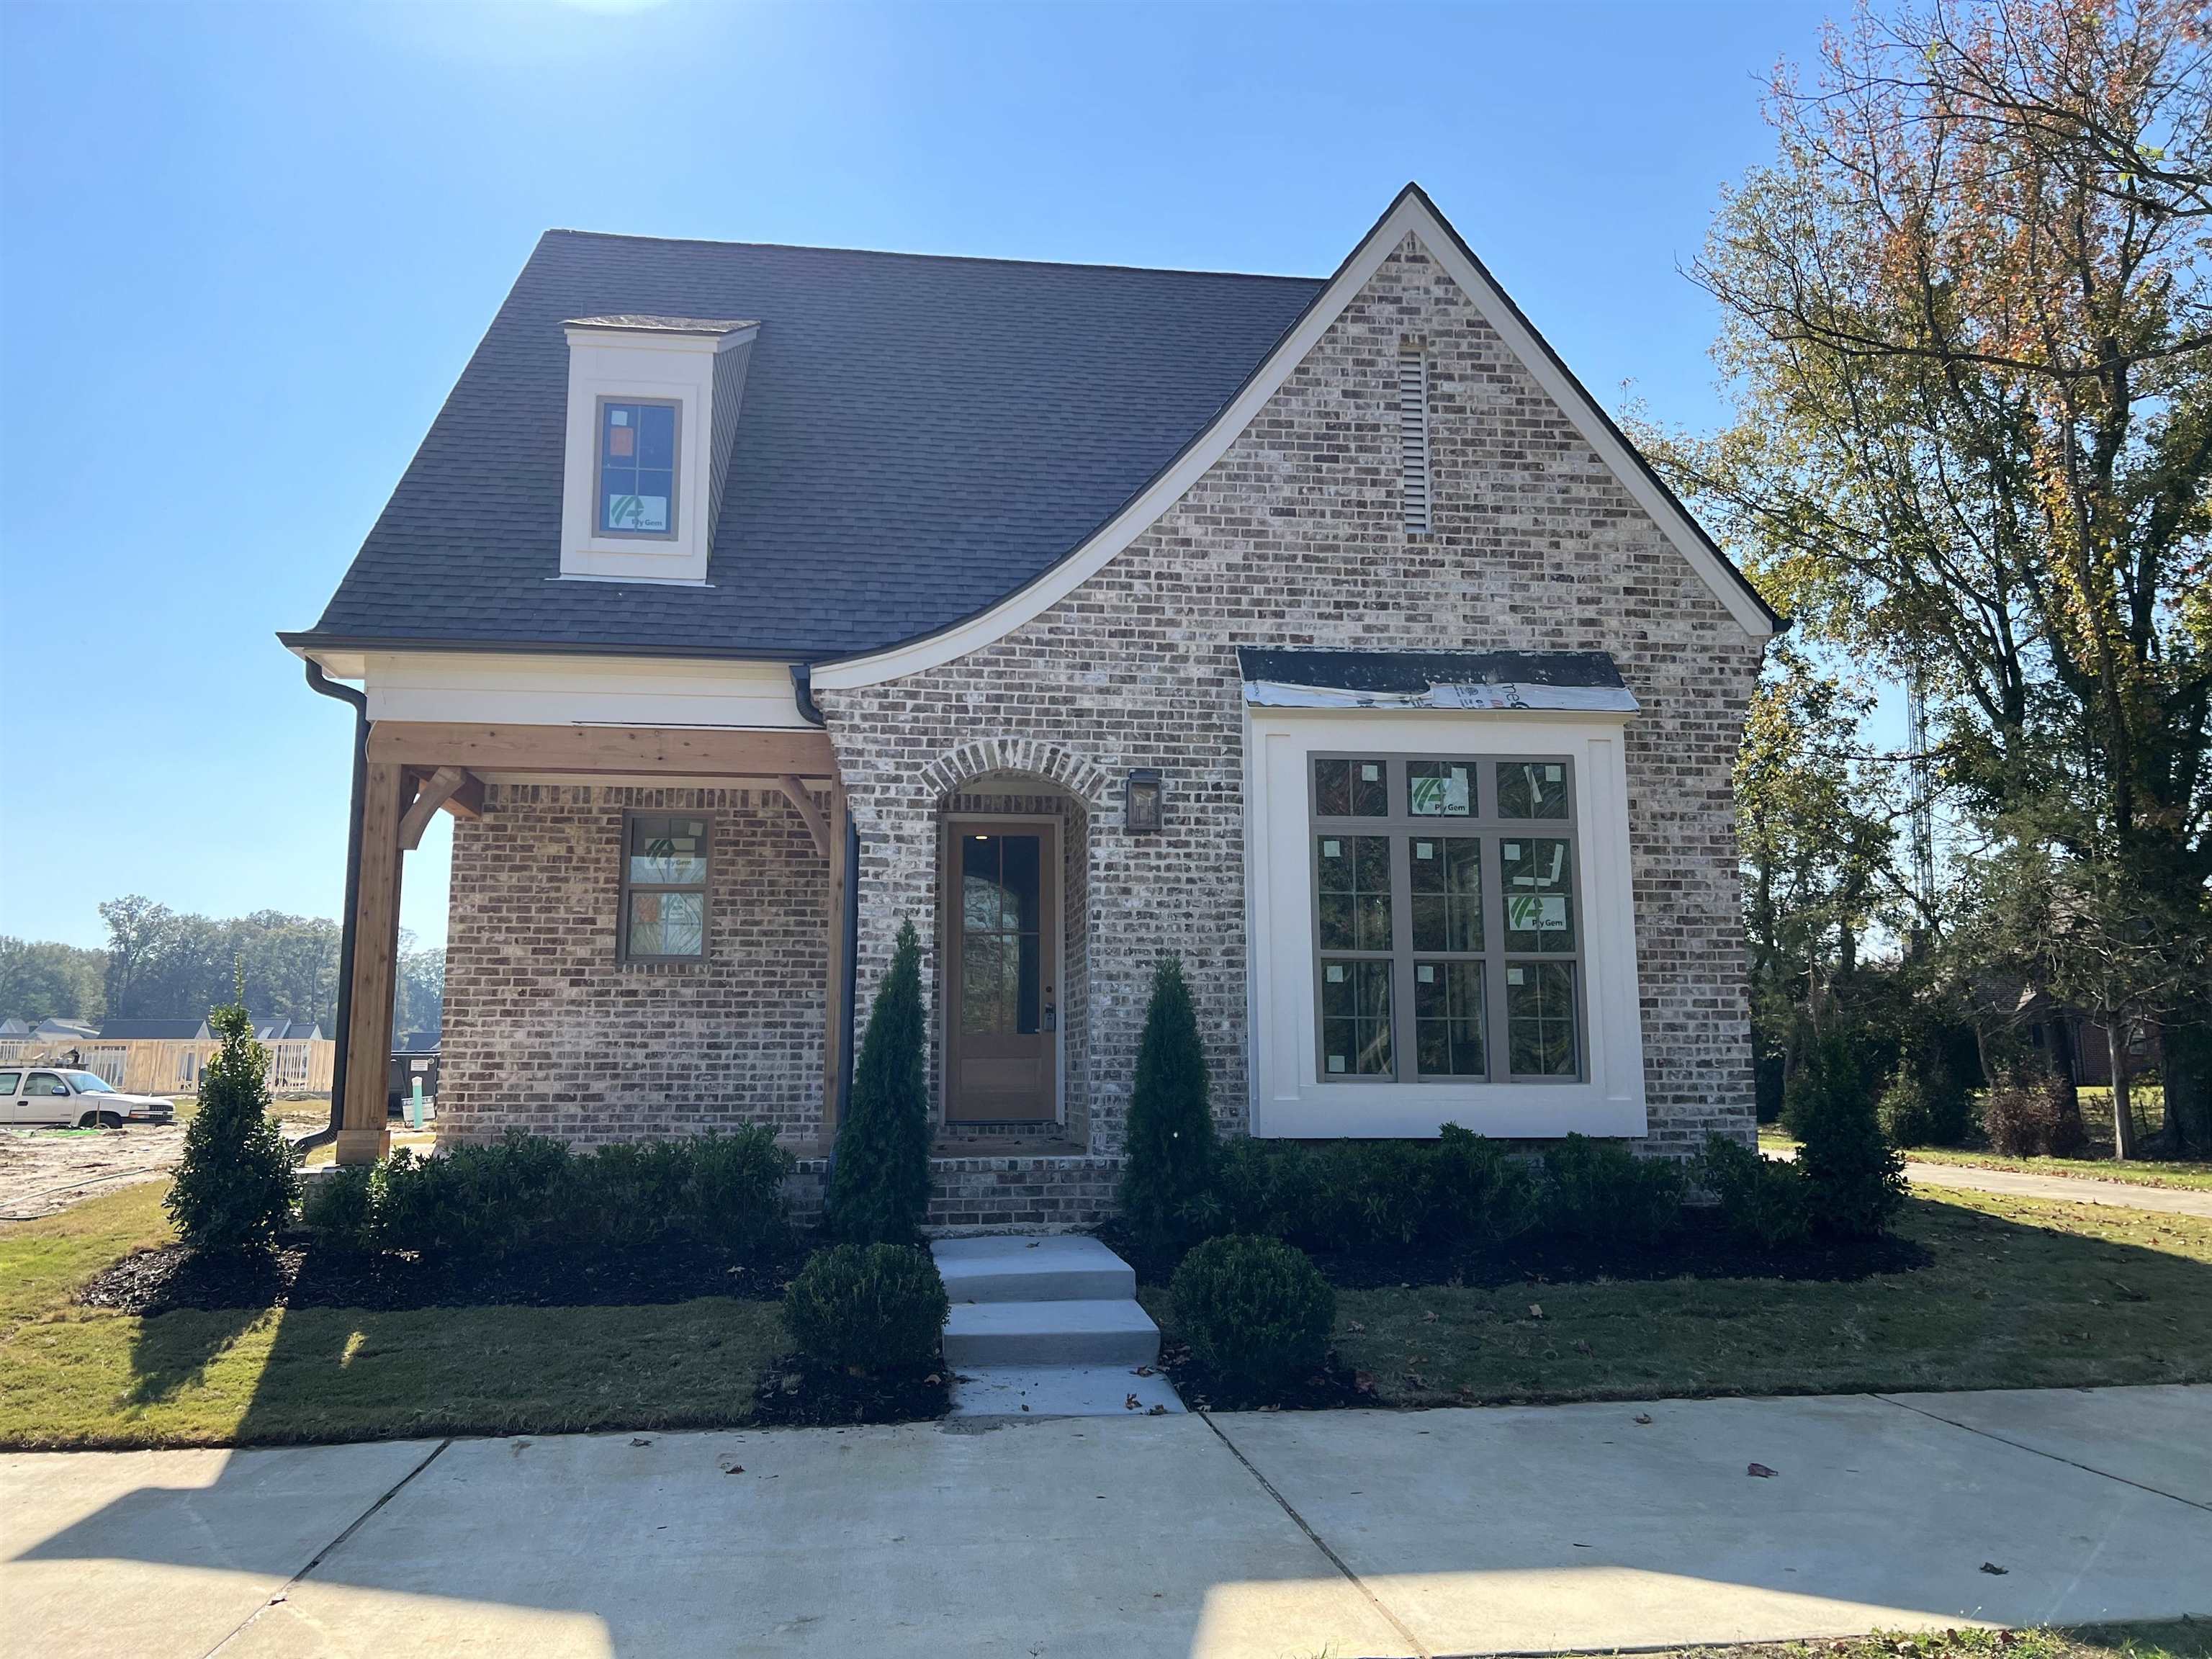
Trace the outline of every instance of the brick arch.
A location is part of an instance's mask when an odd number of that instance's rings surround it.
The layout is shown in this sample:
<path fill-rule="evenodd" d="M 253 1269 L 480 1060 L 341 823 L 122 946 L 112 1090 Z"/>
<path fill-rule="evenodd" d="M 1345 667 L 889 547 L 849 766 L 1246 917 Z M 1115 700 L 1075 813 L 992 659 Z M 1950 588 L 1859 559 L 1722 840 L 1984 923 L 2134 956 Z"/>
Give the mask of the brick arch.
<path fill-rule="evenodd" d="M 973 780 L 990 774 L 1022 773 L 1049 781 L 1078 798 L 1092 812 L 1104 810 L 1111 780 L 1101 768 L 1056 744 L 1032 738 L 996 737 L 967 742 L 934 759 L 922 772 L 922 781 L 938 800 L 948 799 Z"/>

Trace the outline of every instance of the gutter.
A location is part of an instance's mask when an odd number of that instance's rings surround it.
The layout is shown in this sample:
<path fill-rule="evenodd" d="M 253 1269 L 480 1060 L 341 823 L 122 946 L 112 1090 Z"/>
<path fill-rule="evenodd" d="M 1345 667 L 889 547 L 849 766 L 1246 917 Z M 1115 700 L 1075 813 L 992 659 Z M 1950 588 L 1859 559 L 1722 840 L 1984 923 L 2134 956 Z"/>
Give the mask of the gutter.
<path fill-rule="evenodd" d="M 326 1127 L 293 1144 L 301 1153 L 335 1139 L 342 1124 L 349 1054 L 351 995 L 356 948 L 356 921 L 362 859 L 362 804 L 365 793 L 368 726 L 366 693 L 331 680 L 319 662 L 308 658 L 305 664 L 307 684 L 315 692 L 350 705 L 356 714 L 345 891 L 340 945 L 330 1118 Z"/>

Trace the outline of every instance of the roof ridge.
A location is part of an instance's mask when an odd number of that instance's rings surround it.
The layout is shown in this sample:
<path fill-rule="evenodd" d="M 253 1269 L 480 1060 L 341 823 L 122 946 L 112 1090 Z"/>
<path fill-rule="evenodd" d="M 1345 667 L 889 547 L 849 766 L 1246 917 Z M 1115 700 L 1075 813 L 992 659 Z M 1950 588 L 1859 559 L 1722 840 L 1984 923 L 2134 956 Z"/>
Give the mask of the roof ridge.
<path fill-rule="evenodd" d="M 1030 259 L 1006 257 L 865 248 L 842 246 L 708 239 L 599 231 L 568 227 L 551 227 L 541 233 L 540 240 L 557 236 L 629 243 L 665 244 L 719 248 L 850 254 L 873 258 L 1141 274 L 1219 277 L 1267 283 L 1321 284 L 1329 280 L 1326 276 L 1066 260 Z"/>

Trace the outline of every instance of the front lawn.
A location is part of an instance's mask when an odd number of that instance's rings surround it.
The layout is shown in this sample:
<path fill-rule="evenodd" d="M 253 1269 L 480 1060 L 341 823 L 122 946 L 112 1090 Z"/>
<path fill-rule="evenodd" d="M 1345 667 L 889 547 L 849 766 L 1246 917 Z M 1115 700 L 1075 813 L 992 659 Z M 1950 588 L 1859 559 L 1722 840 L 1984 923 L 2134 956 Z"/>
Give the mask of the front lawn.
<path fill-rule="evenodd" d="M 74 1295 L 95 1273 L 132 1249 L 173 1241 L 160 1205 L 167 1183 L 133 1187 L 53 1217 L 0 1229 L 0 1445 L 14 1448 L 169 1445 L 358 1439 L 453 1433 L 514 1433 L 731 1425 L 751 1417 L 756 1382 L 765 1363 L 787 1344 L 775 1304 L 720 1297 L 652 1306 L 452 1308 L 381 1311 L 341 1308 L 176 1310 L 146 1318 L 78 1304 Z"/>
<path fill-rule="evenodd" d="M 2010 1156 L 1987 1150 L 1940 1147 L 1910 1147 L 1902 1149 L 1908 1161 L 2086 1179 L 2184 1190 L 2212 1190 L 2212 1164 L 2204 1162 L 2142 1159 L 2118 1162 L 2108 1155 L 2077 1158 Z M 1776 1150 L 1795 1150 L 1798 1143 L 1778 1125 L 1760 1125 L 1758 1133 L 1760 1146 Z M 2085 1098 L 2095 1091 L 2083 1090 Z M 2109 1126 L 2109 1108 L 2104 1122 Z"/>
<path fill-rule="evenodd" d="M 1916 1194 L 1899 1230 L 1933 1253 L 1933 1266 L 1846 1282 L 1741 1278 L 1340 1290 L 1334 1341 L 1342 1363 L 1364 1376 L 1378 1403 L 1413 1406 L 1721 1395 L 1996 1388 L 2190 1382 L 2212 1380 L 2212 1221 L 1965 1192 Z M 1146 1286 L 1142 1298 L 1173 1341 L 1173 1310 L 1164 1286 Z"/>

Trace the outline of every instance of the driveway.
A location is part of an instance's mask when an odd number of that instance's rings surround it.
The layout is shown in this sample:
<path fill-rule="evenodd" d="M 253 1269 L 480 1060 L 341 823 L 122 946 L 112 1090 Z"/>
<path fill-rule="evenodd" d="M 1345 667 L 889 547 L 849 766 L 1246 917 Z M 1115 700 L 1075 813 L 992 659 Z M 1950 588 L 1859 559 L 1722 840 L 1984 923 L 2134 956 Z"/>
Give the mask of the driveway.
<path fill-rule="evenodd" d="M 139 1125 L 116 1130 L 0 1128 L 0 1221 L 24 1220 L 54 1213 L 85 1199 L 99 1196 L 126 1185 L 167 1177 L 181 1157 L 185 1131 L 182 1126 Z"/>
<path fill-rule="evenodd" d="M 2142 1183 L 1916 1161 L 1908 1158 L 1904 1172 L 1911 1185 L 1989 1192 L 2029 1199 L 2085 1203 L 2141 1211 L 2212 1218 L 2212 1191 L 2154 1187 Z M 1796 1146 L 1765 1145 L 1759 1149 L 1765 1157 L 1782 1161 L 1795 1161 Z"/>
<path fill-rule="evenodd" d="M 534 1659 L 727 1652 L 769 1655 L 1198 1656 L 1204 1659 L 1542 1651 L 1831 1636 L 1881 1627 L 2109 1620 L 2212 1613 L 2212 1386 L 2094 1391 L 1678 1401 L 1414 1413 L 1264 1413 L 863 1429 L 566 1437 L 222 1452 L 13 1455 L 0 1460 L 0 1650 L 28 1655 L 278 1656 L 529 1652 Z"/>

